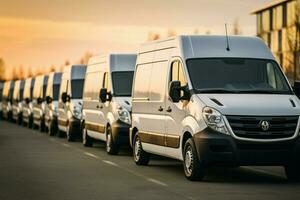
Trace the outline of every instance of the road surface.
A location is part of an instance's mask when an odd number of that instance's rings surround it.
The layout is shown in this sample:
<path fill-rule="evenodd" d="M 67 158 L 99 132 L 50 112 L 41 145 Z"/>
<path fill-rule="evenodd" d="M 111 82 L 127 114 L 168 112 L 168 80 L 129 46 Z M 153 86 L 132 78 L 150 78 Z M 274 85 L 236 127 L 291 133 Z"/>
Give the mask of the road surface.
<path fill-rule="evenodd" d="M 51 137 L 43 133 L 0 120 L 0 200 L 78 200 L 107 200 L 114 199 L 118 200 L 129 199 L 154 200 L 158 199 L 171 200 L 199 199 L 204 200 L 216 199 L 229 200 L 253 199 L 257 200 L 300 199 L 300 184 L 289 183 L 286 179 L 283 169 L 279 167 L 250 167 L 228 168 L 216 168 L 210 169 L 204 181 L 200 182 L 189 182 L 184 176 L 181 163 L 177 161 L 158 157 L 151 160 L 149 166 L 136 166 L 133 162 L 130 148 L 123 148 L 118 156 L 107 155 L 104 149 L 104 143 L 97 144 L 92 148 L 86 148 L 79 142 L 68 143 L 64 138 Z"/>

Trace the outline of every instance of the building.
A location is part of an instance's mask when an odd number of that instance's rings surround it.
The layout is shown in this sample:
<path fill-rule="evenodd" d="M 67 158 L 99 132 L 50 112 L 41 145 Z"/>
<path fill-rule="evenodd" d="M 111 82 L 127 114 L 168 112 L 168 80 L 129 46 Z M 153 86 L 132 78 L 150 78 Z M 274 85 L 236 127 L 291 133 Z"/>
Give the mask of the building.
<path fill-rule="evenodd" d="M 265 5 L 251 12 L 251 14 L 255 14 L 257 19 L 257 36 L 261 37 L 266 43 L 274 54 L 283 68 L 284 71 L 288 77 L 291 82 L 300 79 L 300 12 L 300 0 L 277 0 L 267 5 Z"/>

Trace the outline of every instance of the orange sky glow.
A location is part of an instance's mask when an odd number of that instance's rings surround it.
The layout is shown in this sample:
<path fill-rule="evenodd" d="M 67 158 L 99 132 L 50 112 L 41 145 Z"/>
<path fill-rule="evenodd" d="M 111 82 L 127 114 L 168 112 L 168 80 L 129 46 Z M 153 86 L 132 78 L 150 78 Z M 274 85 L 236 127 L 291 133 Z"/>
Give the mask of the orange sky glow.
<path fill-rule="evenodd" d="M 184 1 L 178 0 L 126 0 L 113 0 L 109 1 L 99 0 L 54 0 L 50 1 L 40 0 L 0 0 L 0 56 L 6 63 L 6 78 L 10 77 L 12 69 L 23 67 L 25 71 L 29 68 L 44 72 L 52 65 L 60 67 L 68 59 L 71 63 L 75 63 L 87 52 L 94 54 L 109 52 L 135 52 L 141 42 L 146 41 L 150 32 L 157 33 L 165 37 L 169 29 L 179 34 L 193 34 L 197 28 L 199 34 L 204 34 L 208 31 L 212 34 L 224 34 L 224 23 L 228 23 L 230 29 L 235 20 L 238 19 L 243 35 L 255 35 L 255 17 L 249 14 L 251 10 L 267 3 L 272 0 L 209 0 L 188 0 Z"/>

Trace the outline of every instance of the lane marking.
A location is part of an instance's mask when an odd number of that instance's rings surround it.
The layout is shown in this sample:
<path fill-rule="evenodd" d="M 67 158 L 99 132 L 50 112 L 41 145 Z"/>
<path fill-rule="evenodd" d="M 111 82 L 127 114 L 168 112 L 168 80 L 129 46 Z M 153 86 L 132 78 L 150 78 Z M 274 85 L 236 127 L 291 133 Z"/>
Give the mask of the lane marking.
<path fill-rule="evenodd" d="M 99 157 L 91 153 L 87 152 L 82 152 L 86 155 L 97 159 L 99 159 Z"/>
<path fill-rule="evenodd" d="M 61 145 L 69 148 L 72 147 L 70 145 L 65 143 L 61 143 Z"/>
<path fill-rule="evenodd" d="M 241 168 L 247 169 L 252 171 L 256 171 L 257 172 L 266 174 L 282 178 L 284 177 L 280 175 L 275 173 L 271 172 L 261 169 L 257 169 L 250 167 L 243 167 Z"/>
<path fill-rule="evenodd" d="M 149 178 L 147 178 L 147 181 L 157 184 L 161 186 L 167 187 L 169 186 L 165 183 L 155 179 Z"/>
<path fill-rule="evenodd" d="M 105 163 L 113 166 L 119 167 L 119 165 L 111 161 L 105 160 L 101 160 Z"/>

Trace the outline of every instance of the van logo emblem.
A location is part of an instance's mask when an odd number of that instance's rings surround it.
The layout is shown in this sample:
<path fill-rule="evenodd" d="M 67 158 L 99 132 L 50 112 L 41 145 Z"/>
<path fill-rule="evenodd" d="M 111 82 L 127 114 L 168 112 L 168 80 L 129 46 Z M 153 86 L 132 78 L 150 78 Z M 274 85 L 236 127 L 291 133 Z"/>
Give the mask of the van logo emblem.
<path fill-rule="evenodd" d="M 261 127 L 263 131 L 265 131 L 269 130 L 270 126 L 269 122 L 264 120 L 263 119 L 260 123 L 260 127 Z"/>

